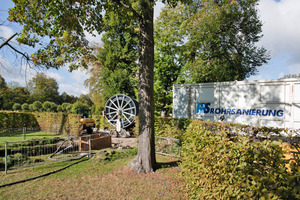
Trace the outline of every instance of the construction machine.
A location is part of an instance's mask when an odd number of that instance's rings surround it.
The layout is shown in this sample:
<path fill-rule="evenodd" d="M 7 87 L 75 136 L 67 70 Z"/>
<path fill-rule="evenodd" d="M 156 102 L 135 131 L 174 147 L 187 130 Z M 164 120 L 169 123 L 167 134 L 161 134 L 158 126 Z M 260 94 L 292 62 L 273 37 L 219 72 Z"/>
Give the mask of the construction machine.
<path fill-rule="evenodd" d="M 80 131 L 80 135 L 87 134 L 92 134 L 95 127 L 95 121 L 93 118 L 92 120 L 91 111 L 90 109 L 77 109 L 76 112 L 78 114 L 81 116 L 80 121 L 81 127 Z"/>

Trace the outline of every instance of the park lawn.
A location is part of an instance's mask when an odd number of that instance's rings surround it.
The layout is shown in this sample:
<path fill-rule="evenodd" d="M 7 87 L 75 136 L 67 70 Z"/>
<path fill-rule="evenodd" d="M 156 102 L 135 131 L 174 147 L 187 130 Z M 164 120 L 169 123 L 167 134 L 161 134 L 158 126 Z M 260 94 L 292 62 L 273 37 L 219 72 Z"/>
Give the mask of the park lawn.
<path fill-rule="evenodd" d="M 36 132 L 32 132 L 26 133 L 25 140 L 38 139 L 51 139 L 55 137 L 62 137 L 66 136 L 62 134 L 58 134 L 44 131 L 40 131 Z M 17 133 L 1 133 L 0 136 L 0 143 L 11 142 L 23 141 L 23 133 L 19 132 Z"/>
<path fill-rule="evenodd" d="M 183 186 L 183 182 L 178 175 L 180 171 L 178 167 L 171 167 L 178 162 L 178 159 L 157 155 L 157 158 L 160 168 L 153 173 L 149 174 L 137 174 L 129 169 L 128 163 L 132 158 L 128 157 L 108 162 L 101 162 L 91 159 L 77 164 L 57 173 L 41 178 L 27 182 L 0 188 L 0 199 L 105 199 L 181 199 L 186 199 L 186 196 L 182 190 Z M 60 163 L 54 163 L 47 165 L 13 170 L 9 171 L 8 175 L 4 175 L 4 172 L 0 172 L 1 184 L 5 182 L 11 182 L 39 175 L 60 168 L 69 164 L 74 161 Z"/>

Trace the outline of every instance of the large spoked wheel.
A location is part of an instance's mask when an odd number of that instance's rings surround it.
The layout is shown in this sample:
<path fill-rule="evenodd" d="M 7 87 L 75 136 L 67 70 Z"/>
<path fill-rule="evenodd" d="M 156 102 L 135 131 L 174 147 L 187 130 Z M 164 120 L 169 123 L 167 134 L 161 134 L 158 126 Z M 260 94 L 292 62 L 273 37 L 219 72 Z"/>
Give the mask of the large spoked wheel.
<path fill-rule="evenodd" d="M 118 120 L 118 116 L 122 126 L 120 127 L 125 128 L 131 125 L 134 121 L 134 117 L 136 116 L 137 112 L 137 106 L 135 102 L 129 97 L 123 94 L 119 94 L 112 96 L 107 102 L 105 107 L 104 114 L 108 121 L 108 122 L 114 126 L 116 126 Z"/>

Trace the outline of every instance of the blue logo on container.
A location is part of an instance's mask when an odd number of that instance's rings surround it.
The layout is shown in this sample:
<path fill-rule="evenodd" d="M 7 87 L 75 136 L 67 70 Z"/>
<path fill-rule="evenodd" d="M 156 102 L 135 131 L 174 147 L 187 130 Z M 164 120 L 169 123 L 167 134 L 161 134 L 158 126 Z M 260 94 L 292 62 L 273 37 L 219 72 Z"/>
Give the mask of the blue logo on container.
<path fill-rule="evenodd" d="M 210 103 L 197 103 L 196 112 L 198 114 L 203 114 L 201 113 L 208 114 L 219 114 L 238 115 L 244 115 L 263 116 L 272 116 L 283 117 L 284 113 L 284 111 L 283 110 L 259 109 L 243 109 L 229 108 L 223 109 L 225 108 L 210 108 Z"/>

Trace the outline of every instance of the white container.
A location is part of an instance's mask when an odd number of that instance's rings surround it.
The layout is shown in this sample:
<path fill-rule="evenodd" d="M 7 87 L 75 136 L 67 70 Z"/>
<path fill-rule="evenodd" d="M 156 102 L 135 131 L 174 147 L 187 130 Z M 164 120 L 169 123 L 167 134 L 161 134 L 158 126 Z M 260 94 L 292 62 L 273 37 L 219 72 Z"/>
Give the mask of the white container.
<path fill-rule="evenodd" d="M 181 119 L 182 118 L 196 118 L 205 120 L 209 119 L 212 121 L 219 121 L 223 118 L 224 121 L 249 125 L 296 129 L 300 129 L 300 79 L 281 79 L 279 80 L 240 81 L 226 82 L 222 82 L 194 84 L 173 85 L 173 118 Z"/>

